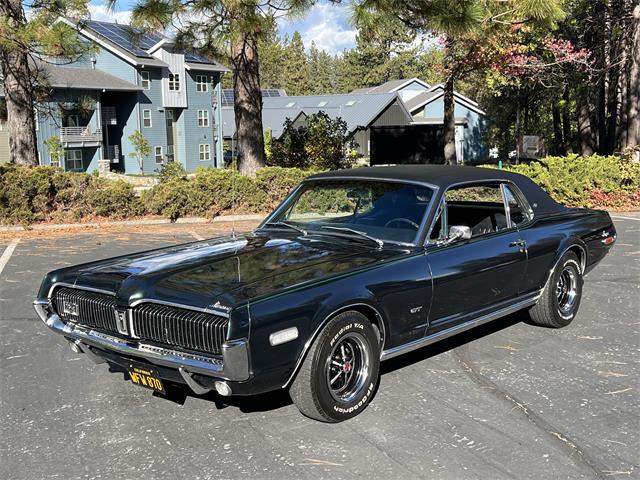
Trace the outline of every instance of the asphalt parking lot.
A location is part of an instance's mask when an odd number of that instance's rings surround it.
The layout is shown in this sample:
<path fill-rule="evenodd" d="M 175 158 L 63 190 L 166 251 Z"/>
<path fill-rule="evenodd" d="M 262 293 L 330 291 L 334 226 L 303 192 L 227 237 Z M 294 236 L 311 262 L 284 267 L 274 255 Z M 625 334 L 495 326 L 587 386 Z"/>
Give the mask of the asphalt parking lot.
<path fill-rule="evenodd" d="M 122 376 L 71 352 L 64 339 L 50 332 L 37 318 L 31 305 L 43 273 L 62 266 L 210 236 L 220 228 L 209 225 L 174 225 L 29 235 L 0 235 L 0 479 L 184 478 L 191 479 L 246 478 L 400 478 L 471 479 L 640 478 L 640 395 L 639 368 L 640 324 L 640 215 L 617 216 L 618 242 L 611 254 L 586 279 L 581 310 L 572 325 L 559 331 L 537 328 L 522 322 L 522 316 L 511 316 L 442 343 L 384 363 L 380 388 L 371 405 L 354 420 L 332 426 L 303 418 L 283 391 L 258 397 L 226 400 L 214 394 L 206 396 L 176 395 L 170 401 L 124 381 Z"/>

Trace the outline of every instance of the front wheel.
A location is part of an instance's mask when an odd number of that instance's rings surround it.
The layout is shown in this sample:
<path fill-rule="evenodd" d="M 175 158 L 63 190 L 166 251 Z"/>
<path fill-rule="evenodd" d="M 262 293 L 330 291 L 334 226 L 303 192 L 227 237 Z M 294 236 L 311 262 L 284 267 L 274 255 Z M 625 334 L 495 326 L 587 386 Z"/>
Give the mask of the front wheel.
<path fill-rule="evenodd" d="M 574 318 L 579 308 L 582 293 L 583 281 L 579 259 L 573 252 L 567 252 L 558 263 L 539 299 L 538 303 L 530 309 L 529 313 L 533 323 L 540 326 L 554 328 L 561 328 L 569 325 Z"/>
<path fill-rule="evenodd" d="M 380 344 L 375 329 L 365 316 L 355 311 L 347 311 L 331 319 L 310 348 L 304 361 L 290 389 L 291 398 L 301 412 L 308 417 L 325 422 L 340 422 L 353 417 L 363 410 L 372 399 L 378 381 L 380 357 Z"/>

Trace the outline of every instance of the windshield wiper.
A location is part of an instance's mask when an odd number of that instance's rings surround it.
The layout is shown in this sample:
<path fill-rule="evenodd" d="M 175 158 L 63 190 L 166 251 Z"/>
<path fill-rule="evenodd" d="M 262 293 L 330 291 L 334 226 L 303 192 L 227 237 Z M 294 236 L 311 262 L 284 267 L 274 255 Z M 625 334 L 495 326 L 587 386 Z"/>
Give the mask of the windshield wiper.
<path fill-rule="evenodd" d="M 307 231 L 302 228 L 290 223 L 281 221 L 277 221 L 279 222 L 270 222 L 265 224 L 264 226 L 286 227 L 297 231 L 301 233 L 305 236 L 308 234 Z"/>
<path fill-rule="evenodd" d="M 365 232 L 346 227 L 340 227 L 324 225 L 320 228 L 324 229 L 328 229 L 347 232 L 359 235 L 361 237 L 374 242 L 377 244 L 379 248 L 383 248 L 384 244 L 383 240 L 377 238 L 370 235 Z"/>

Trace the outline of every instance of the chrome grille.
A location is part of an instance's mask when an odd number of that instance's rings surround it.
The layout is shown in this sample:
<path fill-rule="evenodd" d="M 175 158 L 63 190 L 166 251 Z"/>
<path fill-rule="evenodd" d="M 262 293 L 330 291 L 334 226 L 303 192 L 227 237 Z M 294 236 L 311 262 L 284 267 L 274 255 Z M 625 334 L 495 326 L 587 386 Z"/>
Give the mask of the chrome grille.
<path fill-rule="evenodd" d="M 54 305 L 59 316 L 66 322 L 74 322 L 94 328 L 117 333 L 117 328 L 115 316 L 115 299 L 113 296 L 82 290 L 63 287 L 55 290 L 53 301 Z"/>
<path fill-rule="evenodd" d="M 133 308 L 132 313 L 133 334 L 139 338 L 173 346 L 177 346 L 192 350 L 216 354 L 220 354 L 222 346 L 226 337 L 228 325 L 228 319 L 217 315 L 151 303 L 143 303 Z"/>
<path fill-rule="evenodd" d="M 223 344 L 226 338 L 228 327 L 228 318 L 218 315 L 152 303 L 143 303 L 131 308 L 131 329 L 130 334 L 136 338 L 170 346 L 211 354 L 221 354 Z M 116 316 L 116 304 L 114 296 L 74 288 L 60 287 L 54 291 L 52 301 L 58 315 L 66 322 L 70 322 L 122 336 L 118 331 Z"/>

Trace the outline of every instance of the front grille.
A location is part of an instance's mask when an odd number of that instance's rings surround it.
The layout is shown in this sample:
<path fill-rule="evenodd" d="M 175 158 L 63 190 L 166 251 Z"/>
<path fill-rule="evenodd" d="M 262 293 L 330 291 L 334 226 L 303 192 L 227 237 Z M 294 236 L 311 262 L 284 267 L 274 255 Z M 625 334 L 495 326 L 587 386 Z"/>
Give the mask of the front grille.
<path fill-rule="evenodd" d="M 63 287 L 56 290 L 54 295 L 53 302 L 58 315 L 66 322 L 74 322 L 94 328 L 111 332 L 117 333 L 117 328 L 115 316 L 115 297 L 108 295 L 81 290 Z"/>
<path fill-rule="evenodd" d="M 218 315 L 152 303 L 143 303 L 131 308 L 131 324 L 127 314 L 127 322 L 130 335 L 138 339 L 154 342 L 163 345 L 212 354 L 221 354 L 228 328 L 228 318 Z M 54 291 L 52 301 L 58 315 L 66 322 L 72 322 L 109 333 L 122 336 L 117 327 L 115 296 L 92 292 L 74 288 L 60 287 Z"/>
<path fill-rule="evenodd" d="M 217 315 L 162 305 L 144 303 L 133 308 L 132 315 L 133 331 L 136 337 L 168 345 L 181 347 L 192 350 L 220 354 L 222 345 L 226 337 L 228 325 L 228 319 Z"/>

